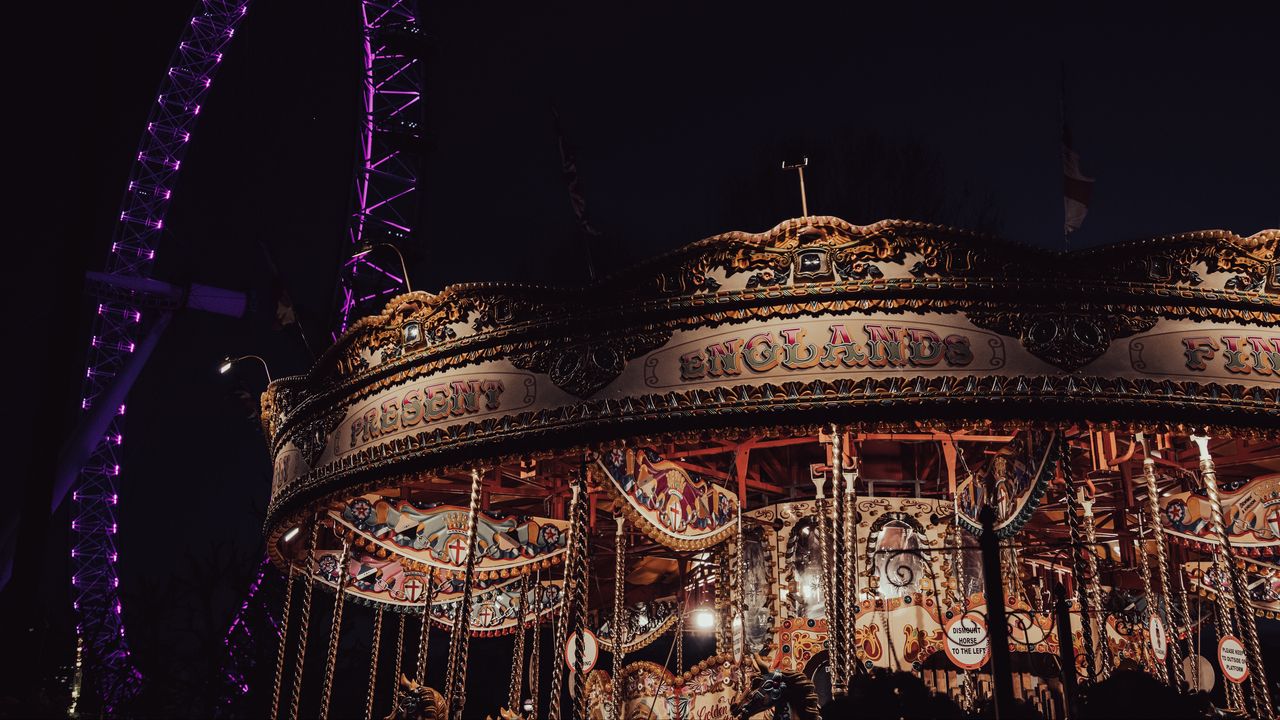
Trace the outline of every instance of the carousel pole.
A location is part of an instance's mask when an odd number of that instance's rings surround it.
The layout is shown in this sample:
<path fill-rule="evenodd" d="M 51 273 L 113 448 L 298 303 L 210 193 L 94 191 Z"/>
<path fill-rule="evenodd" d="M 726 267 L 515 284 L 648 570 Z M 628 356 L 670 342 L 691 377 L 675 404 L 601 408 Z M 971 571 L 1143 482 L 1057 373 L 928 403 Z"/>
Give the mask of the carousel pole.
<path fill-rule="evenodd" d="M 1223 516 L 1223 511 L 1216 478 L 1216 468 L 1208 447 L 1209 439 L 1208 435 L 1192 435 L 1191 440 L 1198 446 L 1201 473 L 1210 503 L 1212 524 L 1218 539 L 1233 602 L 1239 615 L 1239 623 L 1242 627 L 1251 675 L 1249 680 L 1256 706 L 1256 714 L 1263 717 L 1275 717 L 1257 634 L 1256 621 L 1247 592 L 1234 556 L 1234 552 Z"/>
<path fill-rule="evenodd" d="M 380 646 L 384 608 L 380 603 L 375 610 L 372 638 L 370 671 L 366 697 L 365 720 L 371 720 L 375 698 L 377 671 L 379 662 Z"/>
<path fill-rule="evenodd" d="M 427 674 L 431 609 L 434 601 L 437 588 L 434 569 L 429 573 L 422 611 L 422 618 L 420 627 L 419 648 L 416 667 L 415 678 L 419 684 L 425 684 Z"/>
<path fill-rule="evenodd" d="M 577 535 L 586 531 L 580 526 L 578 507 L 585 502 L 582 484 L 574 481 L 570 486 L 571 494 L 569 510 L 570 523 L 566 545 L 567 551 L 565 566 L 564 595 L 556 619 L 553 640 L 553 652 L 566 646 L 570 619 L 569 606 L 576 592 L 575 588 L 581 580 L 576 574 L 578 546 Z M 548 720 L 560 720 L 561 696 L 563 689 L 564 663 L 553 662 L 548 714 Z"/>
<path fill-rule="evenodd" d="M 1088 683 L 1094 683 L 1098 680 L 1097 664 L 1094 646 L 1094 633 L 1092 625 L 1096 620 L 1091 611 L 1091 601 L 1087 586 L 1089 575 L 1089 566 L 1086 555 L 1092 554 L 1092 546 L 1086 547 L 1081 533 L 1080 520 L 1077 514 L 1080 503 L 1075 484 L 1071 465 L 1070 444 L 1059 429 L 1059 464 L 1065 484 L 1065 518 L 1067 522 L 1072 550 L 1074 584 L 1081 611 L 1082 641 L 1086 663 L 1086 678 Z M 1069 642 L 1069 638 L 1059 638 L 1063 642 Z"/>
<path fill-rule="evenodd" d="M 1135 558 L 1138 565 L 1146 599 L 1148 613 L 1159 616 L 1158 604 L 1152 590 L 1151 574 L 1146 555 L 1142 547 L 1142 538 L 1145 534 L 1145 524 L 1141 513 L 1138 513 L 1139 535 L 1134 541 Z M 1155 657 L 1153 648 L 1144 648 L 1144 656 L 1150 650 L 1151 664 L 1156 676 L 1162 683 L 1169 684 L 1170 680 L 1164 661 Z"/>
<path fill-rule="evenodd" d="M 622 720 L 621 689 L 620 677 L 623 665 L 624 645 L 627 640 L 627 630 L 624 626 L 626 552 L 625 517 L 620 514 L 615 519 L 617 526 L 615 537 L 615 582 L 612 625 L 613 637 L 611 699 L 614 720 Z"/>
<path fill-rule="evenodd" d="M 845 559 L 847 555 L 845 514 L 847 510 L 845 500 L 845 484 L 842 469 L 843 454 L 840 431 L 834 423 L 830 428 L 831 438 L 831 473 L 833 514 L 832 521 L 832 564 L 823 568 L 832 579 L 831 600 L 826 609 L 829 625 L 829 635 L 834 638 L 832 658 L 832 695 L 844 695 L 846 686 L 844 629 L 845 583 Z"/>
<path fill-rule="evenodd" d="M 856 496 L 855 486 L 858 473 L 857 457 L 853 457 L 854 462 L 847 469 L 842 467 L 843 493 L 842 497 L 843 509 L 843 535 L 845 543 L 841 566 L 842 573 L 841 602 L 842 635 L 841 642 L 842 676 L 840 680 L 840 689 L 842 694 L 847 694 L 853 670 L 853 651 L 856 619 L 854 609 L 857 604 L 857 594 L 856 575 L 859 544 L 857 539 L 855 518 Z"/>
<path fill-rule="evenodd" d="M 517 627 L 514 639 L 512 670 L 509 682 L 507 709 L 518 712 L 520 706 L 524 668 L 525 644 L 525 618 L 527 611 L 530 579 L 528 574 L 522 575 L 518 604 Z"/>
<path fill-rule="evenodd" d="M 825 493 L 826 475 L 822 470 L 813 473 L 812 478 L 816 491 L 815 508 L 818 519 L 817 526 L 821 551 L 823 571 L 819 579 L 824 608 L 828 621 L 827 637 L 825 643 L 828 654 L 830 687 L 828 692 L 834 697 L 836 686 L 836 678 L 839 672 L 838 641 L 834 620 L 834 604 L 832 580 L 834 538 L 827 498 Z"/>
<path fill-rule="evenodd" d="M 1178 623 L 1175 617 L 1177 607 L 1173 600 L 1173 593 L 1169 572 L 1168 551 L 1167 542 L 1160 519 L 1159 502 L 1159 494 L 1155 472 L 1155 462 L 1144 435 L 1139 433 L 1136 439 L 1144 448 L 1143 472 L 1147 495 L 1147 512 L 1150 519 L 1150 528 L 1156 545 L 1157 557 L 1157 570 L 1162 591 L 1158 608 L 1162 621 L 1168 629 L 1171 679 L 1175 688 L 1180 691 L 1186 690 L 1186 683 L 1183 672 L 1179 629 L 1183 623 Z"/>
<path fill-rule="evenodd" d="M 350 543 L 344 539 L 338 567 L 337 587 L 335 592 L 329 643 L 326 660 L 325 673 L 322 688 L 320 717 L 328 719 L 341 629 L 344 604 L 344 592 L 348 575 L 347 565 L 350 552 Z"/>
<path fill-rule="evenodd" d="M 532 709 L 528 716 L 528 720 L 538 720 L 538 704 L 540 697 L 540 662 L 541 634 L 540 609 L 542 605 L 543 588 L 541 584 L 539 571 L 535 577 L 534 608 L 534 616 L 530 627 L 532 647 L 530 653 L 528 673 L 528 680 L 529 694 L 532 700 Z"/>
<path fill-rule="evenodd" d="M 586 674 L 583 670 L 584 665 L 585 639 L 587 612 L 587 589 L 589 566 L 587 556 L 589 552 L 589 517 L 588 503 L 584 501 L 587 493 L 587 467 L 585 457 L 580 469 L 581 495 L 585 498 L 578 504 L 576 520 L 581 529 L 577 537 L 579 546 L 573 607 L 574 613 L 574 631 L 579 639 L 575 646 L 574 669 L 574 720 L 587 720 L 588 712 L 586 686 Z"/>
<path fill-rule="evenodd" d="M 736 593 L 733 601 L 739 625 L 740 647 L 740 655 L 738 659 L 738 690 L 742 691 L 747 687 L 746 668 L 748 648 L 745 605 L 745 577 L 746 571 L 745 536 L 743 522 L 743 507 L 746 498 L 742 495 L 739 499 L 737 511 L 736 546 L 737 556 L 734 569 L 736 578 Z"/>
<path fill-rule="evenodd" d="M 1089 573 L 1087 585 L 1088 595 L 1091 606 L 1091 611 L 1095 616 L 1098 629 L 1099 643 L 1097 650 L 1098 657 L 1103 669 L 1103 676 L 1110 675 L 1112 668 L 1109 641 L 1106 626 L 1106 613 L 1101 591 L 1101 580 L 1096 549 L 1098 546 L 1093 508 L 1095 501 L 1091 493 L 1086 492 L 1091 486 L 1080 488 L 1081 497 L 1080 504 L 1083 509 L 1083 525 L 1088 551 L 1086 558 Z"/>
<path fill-rule="evenodd" d="M 450 650 L 446 680 L 446 700 L 451 720 L 460 720 L 465 706 L 465 685 L 470 635 L 471 604 L 475 571 L 479 508 L 482 482 L 479 470 L 473 467 L 471 471 L 471 487 L 467 529 L 467 553 L 465 561 L 463 593 L 454 620 L 451 636 Z M 429 604 L 424 610 L 422 636 L 428 635 L 429 621 Z M 425 654 L 425 641 L 420 644 L 420 656 Z M 423 656 L 420 665 L 425 665 L 425 656 Z M 420 672 L 426 669 L 420 666 Z"/>
<path fill-rule="evenodd" d="M 293 695 L 290 716 L 292 720 L 298 720 L 301 701 L 301 694 L 309 626 L 309 620 L 314 584 L 314 554 L 317 543 L 319 526 L 314 517 L 308 546 L 306 563 L 304 567 L 305 581 L 299 628 L 299 638 L 295 663 L 295 672 L 293 680 Z"/>
<path fill-rule="evenodd" d="M 403 669 L 403 652 L 405 629 L 405 613 L 397 613 L 398 622 L 397 625 L 397 632 L 392 681 L 393 706 L 396 689 Z"/>
<path fill-rule="evenodd" d="M 278 647 L 271 708 L 270 713 L 270 720 L 277 720 L 278 717 L 286 655 L 292 597 L 297 578 L 296 568 L 292 562 L 288 566 L 287 578 L 280 630 L 280 641 Z"/>
<path fill-rule="evenodd" d="M 983 528 L 980 544 L 983 561 L 984 584 L 987 602 L 988 630 L 991 653 L 991 667 L 995 704 L 995 717 L 1000 718 L 1002 711 L 1012 711 L 1014 702 L 1008 628 L 1005 603 L 1004 580 L 1001 570 L 999 539 L 994 528 L 997 520 L 995 507 L 986 503 L 979 512 Z"/>

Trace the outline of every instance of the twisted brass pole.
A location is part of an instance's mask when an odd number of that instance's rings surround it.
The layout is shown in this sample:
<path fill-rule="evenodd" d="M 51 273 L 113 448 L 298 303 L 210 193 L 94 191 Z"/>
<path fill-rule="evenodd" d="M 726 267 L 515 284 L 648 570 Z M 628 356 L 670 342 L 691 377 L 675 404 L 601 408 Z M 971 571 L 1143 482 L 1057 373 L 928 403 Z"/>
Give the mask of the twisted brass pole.
<path fill-rule="evenodd" d="M 1068 526 L 1070 541 L 1072 546 L 1073 574 L 1075 578 L 1075 588 L 1081 612 L 1082 640 L 1086 663 L 1086 676 L 1089 683 L 1097 682 L 1097 666 L 1094 645 L 1094 631 L 1091 624 L 1097 619 L 1091 617 L 1091 603 L 1086 583 L 1089 570 L 1086 554 L 1092 554 L 1092 547 L 1086 547 L 1081 532 L 1079 515 L 1080 499 L 1077 494 L 1071 462 L 1070 446 L 1064 435 L 1059 430 L 1059 462 L 1065 485 L 1065 500 L 1066 508 L 1064 514 Z M 1065 637 L 1061 642 L 1070 642 Z M 1105 633 L 1101 638 L 1105 642 Z"/>
<path fill-rule="evenodd" d="M 540 682 L 541 615 L 542 601 L 544 589 L 541 584 L 540 570 L 534 581 L 535 592 L 534 597 L 534 615 L 530 629 L 532 646 L 529 659 L 528 678 L 529 695 L 532 700 L 532 709 L 528 716 L 528 720 L 538 720 L 540 693 Z"/>
<path fill-rule="evenodd" d="M 344 592 L 349 574 L 347 567 L 350 549 L 349 543 L 344 539 L 338 566 L 338 576 L 334 599 L 334 604 L 328 650 L 326 660 L 325 672 L 322 688 L 320 717 L 325 718 L 329 717 L 330 704 L 337 657 L 337 653 L 341 629 L 344 604 Z"/>
<path fill-rule="evenodd" d="M 625 516 L 620 514 L 615 517 L 616 524 L 615 543 L 615 581 L 612 627 L 612 638 L 613 643 L 612 662 L 611 704 L 614 720 L 622 720 L 622 685 L 620 677 L 622 670 L 625 644 L 628 640 L 629 630 L 625 625 L 625 585 L 626 555 Z"/>
<path fill-rule="evenodd" d="M 567 551 L 565 565 L 564 593 L 561 606 L 556 618 L 552 652 L 557 652 L 566 645 L 570 618 L 569 605 L 575 593 L 574 587 L 579 580 L 575 572 L 577 563 L 576 558 L 578 546 L 577 535 L 585 532 L 585 528 L 579 527 L 578 518 L 578 505 L 585 502 L 583 488 L 575 481 L 571 486 L 571 496 L 569 510 L 570 521 L 567 540 Z M 553 662 L 548 714 L 548 720 L 560 720 L 561 698 L 563 687 L 564 662 Z"/>
<path fill-rule="evenodd" d="M 371 661 L 368 687 L 366 697 L 365 720 L 371 720 L 373 710 L 376 688 L 377 669 L 378 669 L 384 607 L 380 603 L 375 610 L 372 634 Z"/>
<path fill-rule="evenodd" d="M 450 651 L 446 682 L 447 690 L 447 703 L 451 720 L 460 720 L 465 706 L 465 686 L 470 635 L 470 622 L 477 549 L 478 519 L 482 483 L 479 469 L 472 468 L 470 501 L 467 525 L 467 554 L 465 563 L 463 591 L 452 629 Z M 429 625 L 429 606 L 424 612 L 424 629 Z"/>
<path fill-rule="evenodd" d="M 841 632 L 840 646 L 841 664 L 840 693 L 847 694 L 855 660 L 853 654 L 856 616 L 854 609 L 857 604 L 857 588 L 855 576 L 857 571 L 857 560 L 860 549 L 857 536 L 855 518 L 856 498 L 855 485 L 858 472 L 857 460 L 848 468 L 843 468 L 843 458 L 841 457 L 841 477 L 837 479 L 843 486 L 842 502 L 843 548 L 841 567 L 841 590 L 840 594 Z"/>
<path fill-rule="evenodd" d="M 526 573 L 521 579 L 520 590 L 518 597 L 516 630 L 513 645 L 513 659 L 509 683 L 507 709 L 518 712 L 522 691 L 525 644 L 525 616 L 527 612 L 530 577 Z"/>
<path fill-rule="evenodd" d="M 587 720 L 588 712 L 586 686 L 586 673 L 584 669 L 584 655 L 586 643 L 587 589 L 589 570 L 588 556 L 589 548 L 589 508 L 585 498 L 587 491 L 586 465 L 585 460 L 580 469 L 579 481 L 584 500 L 579 503 L 577 521 L 582 529 L 578 536 L 579 550 L 576 560 L 576 578 L 573 601 L 574 617 L 574 631 L 578 637 L 574 662 L 575 673 L 574 678 L 574 716 L 575 720 Z"/>
<path fill-rule="evenodd" d="M 291 614 L 291 602 L 296 583 L 296 569 L 292 561 L 288 567 L 284 602 L 282 610 L 282 619 L 280 629 L 280 639 L 277 651 L 277 660 L 273 688 L 272 702 L 270 712 L 270 720 L 277 720 L 283 680 L 290 618 Z"/>
<path fill-rule="evenodd" d="M 1144 524 L 1142 514 L 1138 512 L 1139 532 L 1139 538 L 1134 540 L 1135 558 L 1139 568 L 1149 615 L 1159 618 L 1158 604 L 1152 590 L 1151 574 L 1146 555 L 1143 549 L 1141 539 L 1144 534 Z M 1149 649 L 1151 654 L 1152 666 L 1158 679 L 1162 682 L 1168 684 L 1169 680 L 1164 660 L 1156 656 L 1154 650 L 1154 637 L 1151 637 L 1150 648 L 1144 648 L 1144 656 Z"/>
<path fill-rule="evenodd" d="M 422 613 L 422 621 L 420 627 L 419 648 L 418 652 L 415 679 L 420 684 L 425 684 L 428 670 L 428 655 L 430 635 L 431 610 L 438 586 L 436 580 L 435 571 L 431 570 L 427 576 L 427 587 L 425 592 Z"/>
<path fill-rule="evenodd" d="M 299 638 L 295 663 L 295 673 L 293 681 L 293 695 L 291 709 L 291 720 L 297 720 L 299 716 L 303 676 L 309 627 L 309 617 L 314 586 L 313 567 L 315 560 L 314 556 L 318 537 L 319 524 L 313 518 L 305 565 L 303 571 L 305 575 L 305 584 L 303 590 L 303 603 L 301 611 L 299 629 Z"/>
<path fill-rule="evenodd" d="M 1257 714 L 1268 718 L 1276 716 L 1271 701 L 1263 660 L 1257 634 L 1256 621 L 1244 582 L 1240 575 L 1229 534 L 1227 530 L 1216 480 L 1216 468 L 1208 448 L 1209 437 L 1194 435 L 1190 439 L 1198 446 L 1201 474 L 1210 503 L 1212 525 L 1219 542 L 1222 559 L 1233 602 L 1239 614 L 1239 623 L 1243 632 L 1250 675 L 1249 681 Z"/>
<path fill-rule="evenodd" d="M 826 476 L 820 472 L 812 478 L 816 489 L 815 508 L 818 520 L 817 527 L 822 563 L 819 581 L 827 623 L 827 634 L 825 644 L 828 654 L 830 670 L 828 679 L 830 683 L 829 693 L 835 696 L 839 662 L 837 645 L 838 641 L 835 621 L 832 572 L 833 568 L 833 545 L 835 541 L 829 507 L 825 492 Z"/>
<path fill-rule="evenodd" d="M 847 509 L 845 501 L 845 482 L 842 469 L 843 452 L 839 428 L 833 424 L 830 428 L 832 460 L 831 471 L 833 513 L 831 530 L 832 564 L 824 567 L 824 573 L 830 577 L 832 584 L 830 604 L 826 608 L 829 636 L 833 642 L 829 642 L 831 663 L 832 695 L 843 695 L 845 686 L 844 621 L 845 560 L 847 556 L 845 514 Z"/>
<path fill-rule="evenodd" d="M 1181 692 L 1186 686 L 1182 663 L 1182 653 L 1179 629 L 1185 625 L 1185 617 L 1181 624 L 1176 617 L 1177 605 L 1172 601 L 1173 593 L 1169 571 L 1167 540 L 1160 520 L 1159 499 L 1159 492 L 1156 480 L 1154 458 L 1146 444 L 1146 438 L 1140 433 L 1136 439 L 1144 448 L 1143 474 L 1147 493 L 1147 509 L 1150 520 L 1150 528 L 1156 545 L 1157 557 L 1157 570 L 1162 591 L 1159 608 L 1167 630 L 1172 685 Z"/>

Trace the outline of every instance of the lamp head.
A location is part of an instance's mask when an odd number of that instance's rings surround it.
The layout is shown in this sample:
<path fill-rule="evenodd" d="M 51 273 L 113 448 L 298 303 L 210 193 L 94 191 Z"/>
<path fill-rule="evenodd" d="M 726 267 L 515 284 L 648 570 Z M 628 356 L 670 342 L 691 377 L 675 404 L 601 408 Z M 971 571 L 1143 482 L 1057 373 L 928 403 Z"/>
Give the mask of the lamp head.
<path fill-rule="evenodd" d="M 219 366 L 219 374 L 225 374 L 231 370 L 235 363 L 235 360 L 230 356 L 226 356 L 221 362 Z"/>

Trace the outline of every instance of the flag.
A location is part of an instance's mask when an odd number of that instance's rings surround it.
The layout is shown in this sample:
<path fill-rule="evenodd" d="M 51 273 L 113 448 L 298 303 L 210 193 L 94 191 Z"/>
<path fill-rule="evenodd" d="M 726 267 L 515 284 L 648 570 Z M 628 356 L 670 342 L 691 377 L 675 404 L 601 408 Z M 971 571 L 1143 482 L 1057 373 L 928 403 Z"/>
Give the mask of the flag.
<path fill-rule="evenodd" d="M 576 161 L 571 148 L 566 141 L 556 109 L 553 105 L 551 109 L 561 160 L 561 170 L 567 185 L 571 204 L 582 232 L 589 277 L 593 282 L 596 278 L 592 254 L 592 240 L 601 236 L 590 223 L 587 217 L 585 199 L 579 185 Z"/>
<path fill-rule="evenodd" d="M 1077 230 L 1081 225 L 1086 215 L 1092 191 L 1094 179 L 1083 175 L 1079 166 L 1079 156 L 1072 146 L 1070 131 L 1064 122 L 1062 141 L 1062 158 L 1064 177 L 1064 235 Z"/>

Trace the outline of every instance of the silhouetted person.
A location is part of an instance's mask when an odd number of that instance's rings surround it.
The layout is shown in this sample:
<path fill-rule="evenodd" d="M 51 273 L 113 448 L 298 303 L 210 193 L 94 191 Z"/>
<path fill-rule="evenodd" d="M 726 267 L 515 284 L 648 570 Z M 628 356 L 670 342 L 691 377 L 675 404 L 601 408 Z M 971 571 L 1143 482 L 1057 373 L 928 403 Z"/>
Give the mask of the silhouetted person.
<path fill-rule="evenodd" d="M 915 675 L 904 672 L 891 673 L 883 670 L 877 670 L 868 675 L 857 675 L 850 681 L 849 696 L 831 701 L 822 709 L 823 720 L 841 720 L 857 718 L 901 718 L 905 720 L 933 718 L 946 719 L 965 717 L 963 711 L 946 696 L 933 692 Z"/>
<path fill-rule="evenodd" d="M 1207 696 L 1202 693 L 1182 695 L 1142 671 L 1121 670 L 1086 691 L 1080 714 L 1081 720 L 1089 720 L 1107 718 L 1122 718 L 1126 720 L 1151 719 L 1201 718 L 1211 717 L 1212 709 Z"/>

